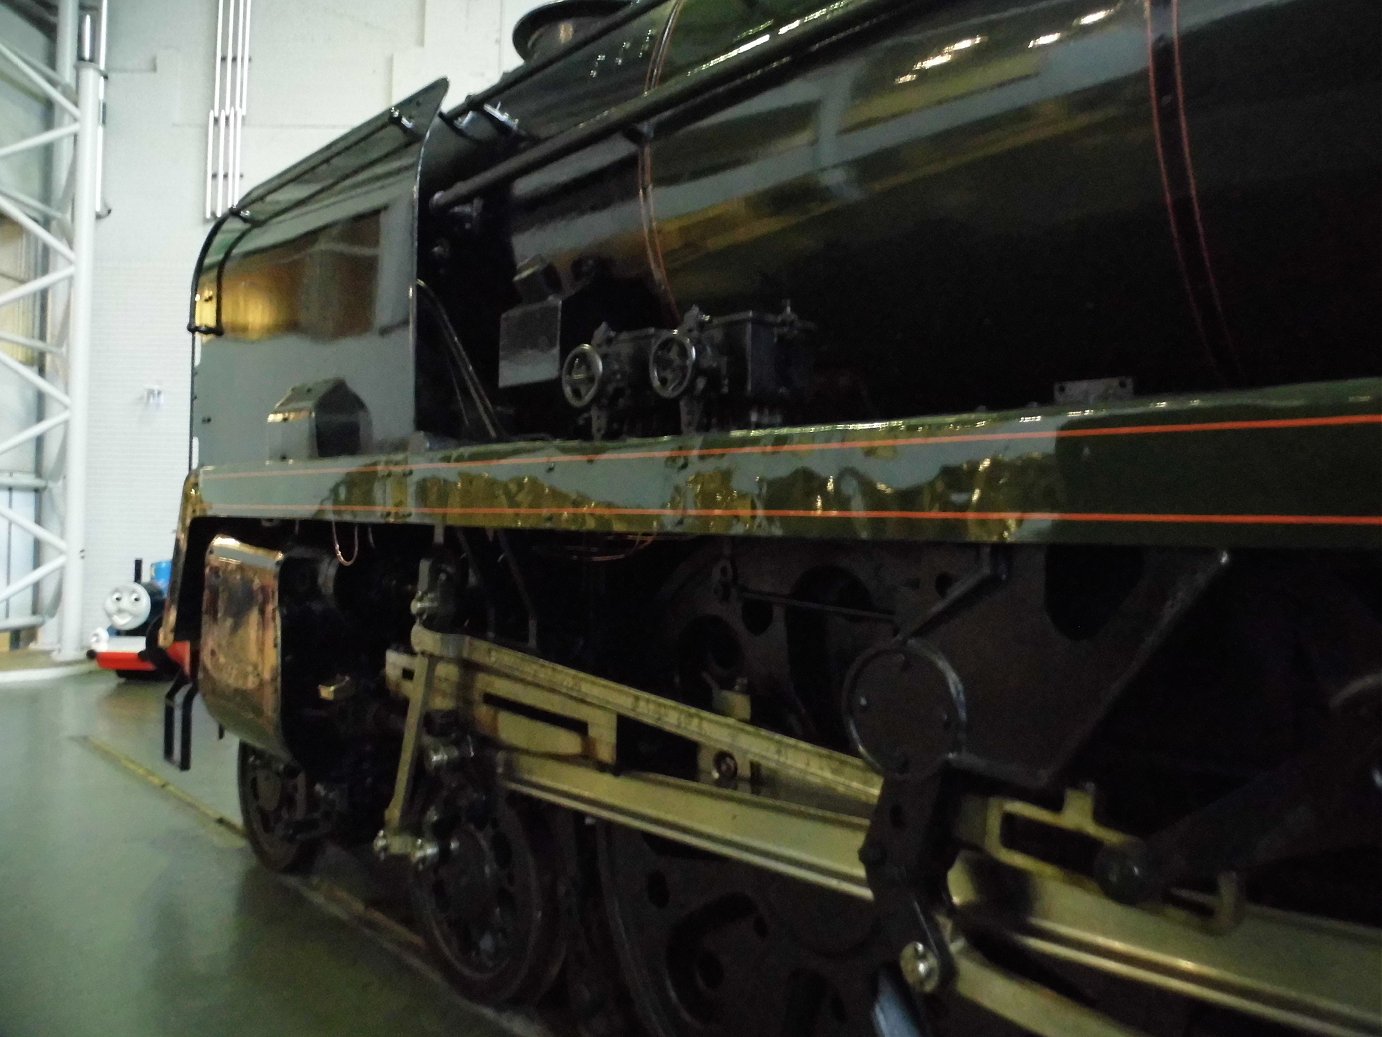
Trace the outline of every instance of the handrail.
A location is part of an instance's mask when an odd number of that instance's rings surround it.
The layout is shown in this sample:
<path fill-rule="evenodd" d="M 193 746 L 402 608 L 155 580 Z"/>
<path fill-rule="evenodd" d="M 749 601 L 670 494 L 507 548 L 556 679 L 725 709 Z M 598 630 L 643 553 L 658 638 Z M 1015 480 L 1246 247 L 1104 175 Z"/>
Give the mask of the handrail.
<path fill-rule="evenodd" d="M 693 100 L 703 99 L 708 93 L 760 73 L 779 62 L 859 28 L 871 20 L 899 11 L 909 5 L 898 0 L 858 0 L 833 12 L 828 5 L 817 16 L 802 18 L 764 33 L 682 75 L 678 79 L 611 108 L 581 124 L 538 143 L 512 157 L 433 195 L 430 204 L 432 211 L 439 214 L 475 196 L 570 155 L 591 144 L 616 135 Z"/>

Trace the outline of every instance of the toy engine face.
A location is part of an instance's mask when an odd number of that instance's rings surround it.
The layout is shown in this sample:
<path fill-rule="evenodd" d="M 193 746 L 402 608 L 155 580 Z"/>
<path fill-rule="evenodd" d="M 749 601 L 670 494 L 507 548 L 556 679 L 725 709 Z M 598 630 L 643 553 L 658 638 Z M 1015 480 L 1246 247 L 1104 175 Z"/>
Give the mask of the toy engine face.
<path fill-rule="evenodd" d="M 146 622 L 150 616 L 151 606 L 149 594 L 145 588 L 135 583 L 119 584 L 113 589 L 105 601 L 103 607 L 114 629 L 121 631 L 131 630 Z"/>

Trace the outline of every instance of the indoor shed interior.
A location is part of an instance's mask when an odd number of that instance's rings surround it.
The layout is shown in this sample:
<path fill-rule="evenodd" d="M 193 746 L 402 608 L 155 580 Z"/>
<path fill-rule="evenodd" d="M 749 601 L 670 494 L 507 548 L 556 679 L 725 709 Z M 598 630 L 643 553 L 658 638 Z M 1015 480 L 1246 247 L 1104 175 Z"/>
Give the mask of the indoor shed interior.
<path fill-rule="evenodd" d="M 541 1037 L 1265 1037 L 1382 1035 L 1382 11 L 1375 0 L 475 0 L 0 0 L 0 898 L 0 1037 L 393 1033 Z"/>

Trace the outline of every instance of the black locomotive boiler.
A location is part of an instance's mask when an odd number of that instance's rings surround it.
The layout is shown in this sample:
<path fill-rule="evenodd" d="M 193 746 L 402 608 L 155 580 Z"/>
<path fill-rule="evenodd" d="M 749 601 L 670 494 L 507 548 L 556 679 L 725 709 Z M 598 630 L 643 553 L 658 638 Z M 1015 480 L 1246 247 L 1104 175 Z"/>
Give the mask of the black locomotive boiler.
<path fill-rule="evenodd" d="M 1050 0 L 1012 5 L 881 0 L 568 0 L 519 24 L 523 66 L 449 109 L 438 81 L 249 193 L 210 231 L 193 279 L 195 469 L 186 485 L 163 643 L 187 642 L 188 686 L 240 740 L 240 795 L 252 847 L 270 868 L 305 868 L 325 840 L 405 859 L 419 926 L 459 988 L 486 1003 L 561 1002 L 583 1032 L 663 1035 L 1382 1033 L 1382 291 L 1382 16 L 1373 0 Z"/>

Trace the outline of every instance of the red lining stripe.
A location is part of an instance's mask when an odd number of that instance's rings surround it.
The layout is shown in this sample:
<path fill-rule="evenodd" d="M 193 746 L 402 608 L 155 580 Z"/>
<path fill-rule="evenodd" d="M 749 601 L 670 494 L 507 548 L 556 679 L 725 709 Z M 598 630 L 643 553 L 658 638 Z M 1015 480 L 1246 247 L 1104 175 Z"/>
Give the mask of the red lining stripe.
<path fill-rule="evenodd" d="M 205 472 L 201 477 L 204 481 L 272 477 L 462 469 L 508 465 L 552 464 L 609 460 L 656 459 L 824 451 L 909 446 L 931 446 L 957 443 L 1009 441 L 1225 431 L 1263 430 L 1364 425 L 1382 425 L 1382 414 L 1347 415 L 1110 427 L 1106 428 L 1061 429 L 905 437 L 887 439 L 751 445 L 741 446 L 594 453 L 482 459 L 448 462 L 398 463 L 360 466 L 281 468 L 244 472 Z"/>
<path fill-rule="evenodd" d="M 938 521 L 1071 521 L 1078 522 L 1194 524 L 1382 526 L 1382 515 L 1340 516 L 1242 514 L 1238 515 L 1153 513 L 1071 513 L 1030 511 L 932 512 L 889 510 L 735 509 L 701 509 L 582 507 L 568 510 L 575 514 L 598 516 L 645 516 L 760 519 L 767 518 L 801 518 L 888 519 Z M 561 513 L 555 509 L 523 507 L 407 507 L 340 504 L 324 506 L 330 511 L 451 515 L 530 515 L 553 516 Z M 297 510 L 304 504 L 235 504 L 236 509 L 271 510 Z"/>

